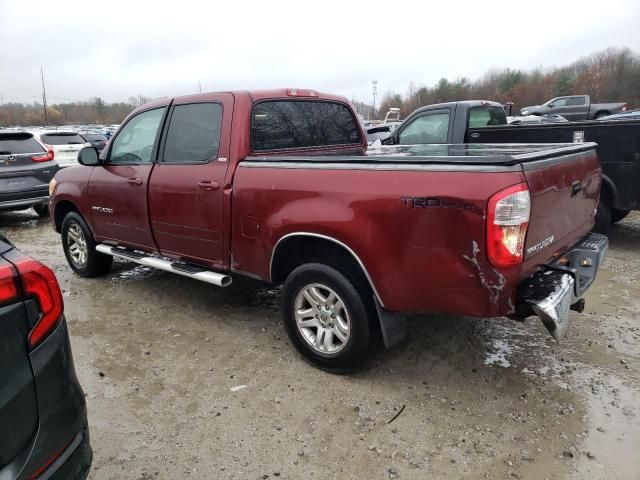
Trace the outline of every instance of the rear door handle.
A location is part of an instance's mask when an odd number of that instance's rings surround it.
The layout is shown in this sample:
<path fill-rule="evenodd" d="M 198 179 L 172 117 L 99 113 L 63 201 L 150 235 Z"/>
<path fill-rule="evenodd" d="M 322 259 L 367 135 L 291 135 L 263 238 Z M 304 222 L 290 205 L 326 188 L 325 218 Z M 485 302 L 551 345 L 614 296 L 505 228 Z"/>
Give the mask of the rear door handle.
<path fill-rule="evenodd" d="M 575 181 L 574 183 L 573 181 L 571 188 L 572 188 L 571 193 L 571 195 L 572 197 L 576 195 L 581 191 L 582 187 L 582 185 L 580 181 Z"/>
<path fill-rule="evenodd" d="M 218 183 L 214 181 L 202 181 L 197 184 L 198 188 L 208 191 L 216 190 L 220 187 Z"/>
<path fill-rule="evenodd" d="M 143 184 L 142 178 L 134 177 L 133 178 L 129 178 L 127 181 L 130 185 L 137 186 L 139 186 Z"/>

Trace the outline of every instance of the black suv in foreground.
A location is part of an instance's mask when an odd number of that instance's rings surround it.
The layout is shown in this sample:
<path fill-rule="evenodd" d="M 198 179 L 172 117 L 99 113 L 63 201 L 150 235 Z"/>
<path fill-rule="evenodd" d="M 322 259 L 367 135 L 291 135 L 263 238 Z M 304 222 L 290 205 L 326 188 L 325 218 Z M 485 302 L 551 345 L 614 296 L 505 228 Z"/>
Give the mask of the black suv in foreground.
<path fill-rule="evenodd" d="M 54 273 L 46 266 L 24 255 L 15 248 L 0 234 L 0 480 L 29 479 L 55 479 L 66 480 L 85 479 L 88 474 L 92 459 L 87 423 L 84 395 L 76 377 L 66 322 L 64 318 L 62 295 Z"/>
<path fill-rule="evenodd" d="M 4 131 L 0 130 L 0 210 L 20 210 L 33 207 L 39 216 L 44 217 L 48 215 L 49 183 L 59 168 L 58 164 L 54 161 L 54 150 L 47 150 L 31 133 L 19 131 L 8 130 Z"/>

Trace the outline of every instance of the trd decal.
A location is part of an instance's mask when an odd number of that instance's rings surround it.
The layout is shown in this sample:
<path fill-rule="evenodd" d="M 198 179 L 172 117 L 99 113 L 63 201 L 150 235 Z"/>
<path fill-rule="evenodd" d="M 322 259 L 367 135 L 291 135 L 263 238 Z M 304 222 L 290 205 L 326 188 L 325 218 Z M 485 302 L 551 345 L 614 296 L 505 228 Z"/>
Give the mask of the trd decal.
<path fill-rule="evenodd" d="M 113 209 L 107 207 L 91 206 L 92 210 L 96 212 L 109 214 L 113 214 Z"/>
<path fill-rule="evenodd" d="M 530 254 L 533 253 L 538 252 L 551 245 L 555 240 L 554 235 L 551 236 L 536 244 L 530 247 L 526 250 L 526 254 Z"/>
<path fill-rule="evenodd" d="M 411 209 L 432 208 L 452 208 L 466 210 L 470 212 L 482 215 L 484 212 L 473 204 L 465 203 L 455 199 L 442 198 L 436 197 L 418 197 L 402 196 L 400 198 L 404 206 Z"/>

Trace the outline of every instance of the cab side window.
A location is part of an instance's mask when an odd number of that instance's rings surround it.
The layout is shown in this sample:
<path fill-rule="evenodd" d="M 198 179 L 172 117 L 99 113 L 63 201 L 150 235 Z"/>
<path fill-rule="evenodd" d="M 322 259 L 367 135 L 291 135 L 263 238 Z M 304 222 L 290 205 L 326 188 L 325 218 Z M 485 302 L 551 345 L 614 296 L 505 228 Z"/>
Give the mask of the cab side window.
<path fill-rule="evenodd" d="M 449 128 L 449 113 L 437 113 L 424 115 L 417 118 L 407 125 L 399 134 L 399 144 L 438 144 L 447 143 L 448 132 Z"/>
<path fill-rule="evenodd" d="M 585 105 L 586 103 L 585 98 L 583 97 L 570 97 L 567 102 L 567 106 L 576 106 Z"/>
<path fill-rule="evenodd" d="M 222 113 L 222 105 L 215 103 L 199 103 L 193 104 L 178 105 L 174 107 L 167 135 L 162 162 L 173 163 L 184 163 L 207 162 L 217 157 L 220 140 Z"/>
<path fill-rule="evenodd" d="M 158 134 L 158 130 L 167 107 L 163 107 L 143 112 L 129 120 L 113 141 L 109 156 L 109 163 L 114 164 L 132 164 L 151 163 L 153 150 Z"/>
<path fill-rule="evenodd" d="M 552 104 L 554 108 L 557 107 L 563 107 L 567 105 L 568 99 L 566 98 L 560 98 L 556 100 L 552 102 Z"/>

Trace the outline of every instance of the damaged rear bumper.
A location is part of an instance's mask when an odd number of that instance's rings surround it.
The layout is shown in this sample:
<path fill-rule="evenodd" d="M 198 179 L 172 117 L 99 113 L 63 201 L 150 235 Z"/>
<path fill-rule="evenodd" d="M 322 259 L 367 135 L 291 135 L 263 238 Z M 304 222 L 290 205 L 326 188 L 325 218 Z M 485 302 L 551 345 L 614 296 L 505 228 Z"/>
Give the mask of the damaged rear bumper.
<path fill-rule="evenodd" d="M 584 307 L 584 302 L 581 298 L 593 282 L 608 249 L 608 240 L 606 236 L 594 233 L 590 233 L 559 258 L 531 277 L 520 285 L 516 312 L 519 317 L 526 317 L 532 315 L 538 316 L 553 337 L 558 341 L 565 336 L 569 325 L 569 311 L 573 309 L 581 312 Z"/>

